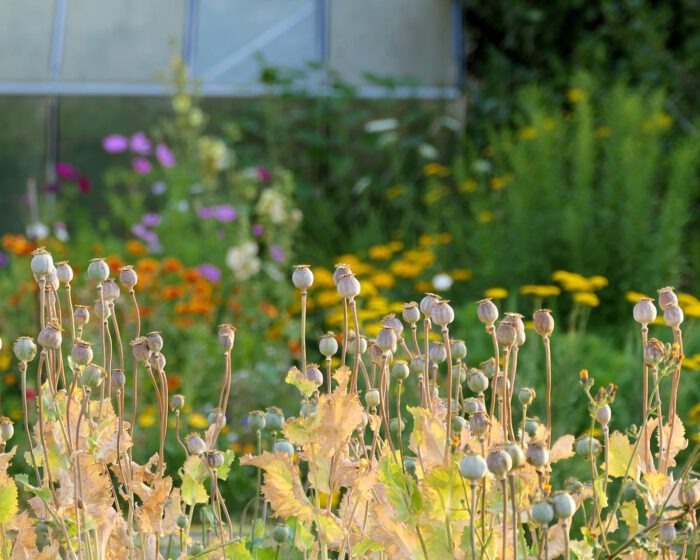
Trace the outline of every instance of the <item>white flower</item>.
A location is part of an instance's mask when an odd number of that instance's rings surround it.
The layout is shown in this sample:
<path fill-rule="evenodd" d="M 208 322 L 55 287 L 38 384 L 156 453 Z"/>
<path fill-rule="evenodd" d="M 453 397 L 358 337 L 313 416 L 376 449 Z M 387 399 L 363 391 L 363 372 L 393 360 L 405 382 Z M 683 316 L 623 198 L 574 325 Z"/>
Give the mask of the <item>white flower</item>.
<path fill-rule="evenodd" d="M 285 221 L 287 217 L 287 213 L 285 209 L 285 202 L 281 194 L 271 188 L 269 188 L 263 191 L 258 202 L 257 209 L 259 213 L 266 216 L 273 224 L 279 224 Z"/>
<path fill-rule="evenodd" d="M 449 275 L 445 273 L 440 273 L 433 277 L 432 282 L 433 287 L 437 291 L 444 291 L 450 289 L 453 283 L 453 279 Z"/>
<path fill-rule="evenodd" d="M 439 155 L 438 150 L 433 146 L 429 144 L 425 143 L 421 143 L 418 148 L 418 152 L 420 156 L 427 160 L 436 160 Z"/>
<path fill-rule="evenodd" d="M 261 268 L 261 260 L 257 257 L 259 249 L 257 244 L 252 241 L 246 241 L 240 245 L 232 247 L 228 250 L 226 258 L 226 264 L 233 272 L 235 277 L 240 280 L 245 280 L 253 276 L 259 272 Z"/>
<path fill-rule="evenodd" d="M 365 132 L 370 133 L 380 133 L 389 131 L 393 130 L 397 128 L 399 124 L 398 120 L 394 118 L 387 118 L 383 119 L 379 119 L 371 121 L 365 123 L 364 128 Z"/>
<path fill-rule="evenodd" d="M 42 240 L 49 236 L 50 231 L 49 227 L 44 224 L 39 222 L 35 222 L 27 226 L 27 237 L 34 240 Z"/>

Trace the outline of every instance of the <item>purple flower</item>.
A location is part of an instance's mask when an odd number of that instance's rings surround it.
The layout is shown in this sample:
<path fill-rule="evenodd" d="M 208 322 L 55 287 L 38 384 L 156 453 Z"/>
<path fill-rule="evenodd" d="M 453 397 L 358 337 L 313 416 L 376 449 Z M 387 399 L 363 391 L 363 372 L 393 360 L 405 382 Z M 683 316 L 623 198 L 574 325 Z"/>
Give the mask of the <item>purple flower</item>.
<path fill-rule="evenodd" d="M 140 131 L 131 136 L 130 143 L 130 148 L 132 152 L 143 155 L 149 155 L 152 150 L 152 143 L 146 136 L 143 132 Z"/>
<path fill-rule="evenodd" d="M 165 144 L 158 144 L 156 147 L 156 157 L 160 164 L 164 167 L 169 168 L 175 166 L 175 159 L 173 154 L 169 147 Z"/>
<path fill-rule="evenodd" d="M 79 178 L 79 174 L 77 170 L 72 166 L 66 163 L 57 162 L 55 167 L 56 175 L 61 179 L 73 181 L 77 180 Z"/>
<path fill-rule="evenodd" d="M 148 174 L 151 170 L 152 167 L 150 161 L 146 159 L 141 157 L 137 157 L 132 160 L 132 168 L 137 174 L 144 175 Z"/>
<path fill-rule="evenodd" d="M 221 205 L 213 207 L 213 217 L 218 221 L 223 223 L 230 222 L 234 221 L 237 217 L 237 213 L 235 209 L 230 205 Z"/>
<path fill-rule="evenodd" d="M 220 270 L 214 265 L 209 263 L 205 263 L 196 268 L 200 274 L 212 283 L 218 283 L 221 279 L 222 275 Z"/>
<path fill-rule="evenodd" d="M 279 262 L 283 262 L 285 258 L 285 254 L 283 249 L 278 245 L 273 244 L 269 247 L 269 251 L 271 256 L 275 261 Z"/>
<path fill-rule="evenodd" d="M 267 181 L 271 180 L 272 176 L 271 172 L 265 168 L 261 167 L 257 167 L 256 169 L 258 176 L 259 180 L 263 181 Z"/>
<path fill-rule="evenodd" d="M 215 213 L 213 208 L 202 207 L 197 209 L 197 215 L 202 219 L 210 219 L 214 217 Z"/>
<path fill-rule="evenodd" d="M 106 152 L 111 153 L 120 153 L 126 151 L 129 145 L 129 139 L 125 136 L 116 134 L 112 134 L 105 137 L 102 142 L 103 147 Z"/>
<path fill-rule="evenodd" d="M 158 226 L 160 224 L 161 220 L 160 216 L 156 213 L 150 212 L 144 215 L 142 219 L 142 223 L 145 227 L 150 228 Z"/>
<path fill-rule="evenodd" d="M 146 226 L 141 223 L 132 226 L 131 231 L 133 235 L 137 237 L 142 239 L 150 233 L 151 233 Z"/>
<path fill-rule="evenodd" d="M 156 195 L 157 196 L 161 195 L 165 193 L 167 189 L 167 185 L 163 182 L 162 181 L 158 181 L 152 185 L 151 190 L 152 194 Z"/>
<path fill-rule="evenodd" d="M 8 265 L 9 261 L 8 257 L 5 253 L 1 252 L 0 253 L 0 268 L 4 268 Z"/>
<path fill-rule="evenodd" d="M 257 237 L 261 237 L 264 233 L 264 226 L 261 224 L 254 224 L 252 227 L 252 231 L 253 235 Z"/>

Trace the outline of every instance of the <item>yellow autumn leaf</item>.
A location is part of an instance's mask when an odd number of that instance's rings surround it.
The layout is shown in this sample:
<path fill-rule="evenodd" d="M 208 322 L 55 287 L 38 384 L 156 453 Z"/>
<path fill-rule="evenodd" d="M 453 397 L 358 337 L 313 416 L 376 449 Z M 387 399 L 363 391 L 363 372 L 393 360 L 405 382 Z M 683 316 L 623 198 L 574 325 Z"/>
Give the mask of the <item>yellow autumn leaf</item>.
<path fill-rule="evenodd" d="M 630 536 L 636 534 L 639 529 L 639 523 L 637 507 L 635 501 L 627 501 L 622 504 L 620 508 L 620 514 L 623 521 L 629 529 Z"/>
<path fill-rule="evenodd" d="M 687 448 L 688 441 L 685 437 L 685 429 L 682 422 L 677 415 L 674 420 L 674 426 L 673 430 L 672 441 L 670 441 L 671 437 L 671 426 L 669 422 L 663 426 L 664 452 L 661 459 L 663 465 L 667 459 L 669 468 L 677 465 L 675 459 L 679 452 Z M 658 442 L 658 417 L 649 421 L 649 434 L 656 432 Z"/>
<path fill-rule="evenodd" d="M 661 473 L 646 473 L 644 476 L 644 480 L 649 490 L 649 495 L 654 501 L 658 501 L 664 488 L 669 480 L 668 476 Z"/>
<path fill-rule="evenodd" d="M 315 445 L 322 457 L 333 457 L 346 447 L 352 433 L 361 424 L 363 417 L 363 408 L 356 394 L 342 394 L 336 393 L 329 397 L 325 395 L 321 396 L 317 409 L 318 427 Z"/>
<path fill-rule="evenodd" d="M 312 395 L 317 388 L 316 384 L 306 378 L 306 374 L 301 372 L 297 367 L 292 367 L 288 372 L 285 381 L 286 383 L 294 386 L 298 389 L 302 396 L 308 397 Z"/>
<path fill-rule="evenodd" d="M 8 523 L 18 511 L 18 491 L 14 480 L 9 479 L 0 485 L 0 524 Z"/>
<path fill-rule="evenodd" d="M 550 451 L 550 463 L 555 463 L 561 460 L 575 456 L 574 448 L 575 438 L 573 435 L 567 434 L 557 439 Z"/>
<path fill-rule="evenodd" d="M 335 546 L 341 544 L 345 537 L 345 533 L 337 517 L 331 513 L 325 512 L 317 515 L 315 520 L 319 533 L 330 546 Z"/>
<path fill-rule="evenodd" d="M 610 437 L 609 444 L 609 461 L 607 467 L 607 472 L 610 477 L 624 477 L 626 473 L 633 478 L 637 479 L 639 468 L 639 457 L 634 451 L 634 446 L 629 442 L 628 437 L 616 430 Z"/>
<path fill-rule="evenodd" d="M 436 417 L 434 412 L 424 408 L 416 407 L 407 407 L 407 411 L 414 416 L 414 428 L 411 435 L 409 448 L 422 458 L 422 465 L 428 470 L 432 467 L 440 465 L 444 462 L 445 446 L 446 433 L 444 423 Z"/>
<path fill-rule="evenodd" d="M 137 518 L 141 532 L 145 534 L 155 533 L 160 535 L 161 531 L 165 502 L 169 495 L 172 487 L 172 479 L 169 477 L 155 480 L 153 488 L 151 488 L 148 496 L 143 502 L 137 512 Z"/>

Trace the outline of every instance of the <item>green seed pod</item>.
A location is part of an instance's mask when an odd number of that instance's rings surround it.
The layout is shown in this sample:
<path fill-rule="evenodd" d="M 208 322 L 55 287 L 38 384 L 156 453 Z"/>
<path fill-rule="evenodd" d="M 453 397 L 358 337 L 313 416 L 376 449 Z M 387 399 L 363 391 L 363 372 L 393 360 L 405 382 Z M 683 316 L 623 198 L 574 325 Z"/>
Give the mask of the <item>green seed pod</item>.
<path fill-rule="evenodd" d="M 273 450 L 274 453 L 285 453 L 290 456 L 293 456 L 295 451 L 294 447 L 289 441 L 285 440 L 280 440 L 274 443 Z"/>
<path fill-rule="evenodd" d="M 396 418 L 391 418 L 390 421 L 390 428 L 391 432 L 395 434 L 401 432 L 403 432 L 405 428 L 405 423 L 402 419 Z M 400 423 L 399 425 L 399 421 L 400 419 Z"/>
<path fill-rule="evenodd" d="M 552 505 L 555 516 L 559 519 L 568 519 L 572 517 L 576 510 L 576 503 L 570 494 L 566 492 L 558 492 L 551 497 Z"/>
<path fill-rule="evenodd" d="M 537 442 L 532 442 L 528 446 L 525 454 L 527 462 L 537 468 L 541 468 L 545 466 L 549 463 L 549 452 L 547 448 L 544 444 Z"/>
<path fill-rule="evenodd" d="M 186 529 L 188 525 L 188 518 L 186 515 L 182 514 L 180 515 L 179 515 L 176 521 L 176 524 L 179 529 Z"/>
<path fill-rule="evenodd" d="M 638 492 L 634 482 L 628 480 L 623 488 L 622 495 L 622 500 L 625 502 L 635 501 L 638 496 Z"/>
<path fill-rule="evenodd" d="M 663 525 L 659 528 L 658 535 L 658 540 L 662 547 L 668 547 L 672 545 L 676 539 L 677 535 L 677 532 L 673 524 L 669 523 Z"/>
<path fill-rule="evenodd" d="M 536 392 L 531 388 L 527 387 L 521 389 L 518 394 L 518 398 L 521 405 L 526 406 L 531 405 L 534 401 L 536 397 Z"/>
<path fill-rule="evenodd" d="M 69 284 L 74 278 L 74 273 L 72 268 L 67 261 L 63 261 L 55 264 L 56 271 L 56 275 L 59 281 L 65 285 Z"/>
<path fill-rule="evenodd" d="M 93 310 L 97 318 L 101 321 L 105 321 L 111 317 L 111 312 L 108 300 L 99 298 L 94 301 L 94 305 Z"/>
<path fill-rule="evenodd" d="M 274 527 L 272 533 L 272 537 L 275 543 L 279 544 L 283 544 L 287 542 L 290 538 L 291 532 L 288 526 L 284 524 L 279 524 Z"/>
<path fill-rule="evenodd" d="M 403 381 L 409 377 L 410 373 L 410 369 L 406 361 L 402 360 L 398 360 L 394 362 L 392 367 L 391 374 L 392 378 L 398 381 Z"/>
<path fill-rule="evenodd" d="M 467 454 L 461 461 L 459 466 L 461 475 L 471 481 L 477 481 L 482 479 L 486 475 L 487 467 L 487 463 L 482 456 L 475 454 Z"/>
<path fill-rule="evenodd" d="M 309 289 L 313 284 L 314 276 L 309 265 L 295 265 L 292 277 L 292 282 L 297 289 L 304 291 Z"/>
<path fill-rule="evenodd" d="M 118 390 L 124 387 L 126 382 L 126 377 L 124 371 L 120 369 L 113 369 L 110 377 L 110 381 L 112 385 L 112 387 Z"/>
<path fill-rule="evenodd" d="M 689 507 L 693 507 L 700 502 L 700 485 L 697 479 L 690 479 L 683 487 L 681 494 L 681 502 L 685 505 Z"/>
<path fill-rule="evenodd" d="M 49 274 L 54 268 L 53 260 L 51 254 L 41 247 L 33 251 L 30 266 L 33 274 L 41 277 Z"/>
<path fill-rule="evenodd" d="M 480 394 L 484 392 L 488 389 L 489 381 L 485 374 L 481 371 L 477 369 L 471 369 L 468 374 L 467 379 L 467 385 L 470 390 L 476 393 Z"/>
<path fill-rule="evenodd" d="M 104 259 L 99 258 L 91 260 L 88 266 L 87 273 L 89 279 L 98 282 L 103 282 L 109 278 L 110 269 L 108 265 Z"/>
<path fill-rule="evenodd" d="M 461 433 L 463 429 L 468 425 L 466 419 L 460 416 L 453 416 L 451 421 L 453 433 L 457 434 Z"/>
<path fill-rule="evenodd" d="M 412 476 L 415 476 L 416 472 L 416 463 L 415 459 L 411 458 L 405 458 L 404 461 L 404 467 L 407 473 Z"/>
<path fill-rule="evenodd" d="M 475 398 L 469 398 L 464 400 L 464 409 L 467 414 L 472 415 L 478 413 L 485 413 L 486 411 L 485 406 L 481 399 Z"/>
<path fill-rule="evenodd" d="M 257 410 L 251 411 L 248 415 L 248 424 L 252 430 L 256 431 L 260 431 L 264 429 L 266 424 L 266 414 L 262 411 Z"/>
<path fill-rule="evenodd" d="M 356 338 L 353 333 L 348 334 L 347 349 L 350 354 L 354 354 L 356 351 Z M 359 349 L 360 354 L 364 354 L 367 350 L 368 346 L 367 339 L 363 334 L 360 337 L 360 351 Z"/>
<path fill-rule="evenodd" d="M 462 360 L 466 357 L 468 352 L 466 344 L 463 340 L 451 340 L 450 343 L 452 357 L 455 359 Z"/>
<path fill-rule="evenodd" d="M 611 419 L 611 410 L 610 406 L 606 404 L 599 408 L 596 413 L 596 419 L 601 425 L 606 426 L 608 425 Z"/>
<path fill-rule="evenodd" d="M 554 510 L 550 504 L 547 501 L 543 500 L 534 504 L 531 509 L 531 517 L 537 524 L 542 525 L 549 525 L 554 518 Z"/>
<path fill-rule="evenodd" d="M 381 401 L 380 392 L 376 389 L 370 389 L 365 392 L 365 403 L 368 408 L 373 408 L 379 406 Z"/>
<path fill-rule="evenodd" d="M 106 375 L 104 370 L 100 367 L 94 364 L 88 364 L 83 370 L 80 376 L 79 381 L 80 386 L 87 387 L 91 389 L 95 389 L 99 387 Z"/>
<path fill-rule="evenodd" d="M 13 350 L 17 359 L 21 362 L 28 362 L 33 360 L 36 354 L 37 348 L 32 338 L 24 336 L 17 338 L 13 346 Z"/>
<path fill-rule="evenodd" d="M 424 370 L 425 366 L 425 360 L 422 354 L 414 357 L 411 361 L 409 366 L 412 371 L 417 374 L 421 374 Z"/>
<path fill-rule="evenodd" d="M 209 426 L 215 426 L 220 429 L 227 424 L 227 420 L 226 415 L 220 410 L 217 408 L 213 410 L 208 414 L 208 422 Z"/>
<path fill-rule="evenodd" d="M 339 347 L 338 342 L 335 336 L 331 331 L 321 337 L 319 344 L 319 350 L 322 355 L 328 358 L 334 355 L 338 352 Z"/>
<path fill-rule="evenodd" d="M 539 421 L 533 418 L 527 418 L 525 424 L 525 428 L 526 432 L 530 437 L 534 437 L 540 425 Z"/>
<path fill-rule="evenodd" d="M 188 551 L 190 556 L 197 556 L 203 553 L 204 551 L 204 546 L 200 543 L 197 542 L 190 545 Z"/>
<path fill-rule="evenodd" d="M 598 455 L 601 451 L 602 447 L 600 443 L 597 439 L 590 436 L 582 436 L 576 441 L 575 448 L 575 453 L 585 459 L 589 459 L 593 456 Z"/>
<path fill-rule="evenodd" d="M 2 416 L 0 419 L 0 443 L 4 444 L 12 438 L 14 434 L 14 429 L 12 420 L 6 417 Z"/>
<path fill-rule="evenodd" d="M 515 443 L 511 443 L 505 446 L 505 451 L 510 455 L 512 463 L 512 470 L 520 468 L 525 464 L 526 460 L 525 454 L 519 445 Z"/>
<path fill-rule="evenodd" d="M 284 425 L 285 421 L 284 413 L 280 408 L 274 407 L 269 407 L 266 409 L 265 422 L 265 429 L 271 431 L 277 431 L 281 430 Z"/>

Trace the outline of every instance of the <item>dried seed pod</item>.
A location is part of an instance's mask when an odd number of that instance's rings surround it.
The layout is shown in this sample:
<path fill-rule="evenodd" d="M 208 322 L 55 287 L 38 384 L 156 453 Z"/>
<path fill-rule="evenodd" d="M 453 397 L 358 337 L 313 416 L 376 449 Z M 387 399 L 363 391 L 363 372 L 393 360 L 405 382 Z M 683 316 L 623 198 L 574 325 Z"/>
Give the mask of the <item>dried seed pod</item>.
<path fill-rule="evenodd" d="M 127 265 L 119 269 L 119 280 L 122 285 L 129 290 L 132 291 L 138 282 L 138 276 L 133 266 Z"/>
<path fill-rule="evenodd" d="M 215 426 L 220 429 L 226 425 L 227 421 L 226 415 L 218 408 L 216 408 L 209 413 L 207 419 L 209 426 Z"/>
<path fill-rule="evenodd" d="M 455 316 L 453 308 L 449 304 L 448 300 L 438 300 L 431 310 L 431 318 L 434 323 L 444 328 L 454 321 Z"/>
<path fill-rule="evenodd" d="M 37 338 L 37 340 L 43 349 L 53 349 L 55 350 L 60 348 L 62 341 L 61 327 L 57 322 L 53 321 L 41 330 Z"/>
<path fill-rule="evenodd" d="M 90 388 L 91 389 L 95 389 L 100 386 L 103 380 L 106 376 L 106 372 L 100 367 L 94 364 L 88 364 L 83 370 L 81 375 L 78 381 L 81 386 Z"/>
<path fill-rule="evenodd" d="M 510 348 L 518 341 L 518 333 L 514 324 L 506 319 L 501 321 L 496 329 L 496 336 L 499 345 L 504 348 Z"/>
<path fill-rule="evenodd" d="M 149 349 L 153 352 L 160 352 L 162 349 L 164 344 L 163 339 L 159 331 L 153 331 L 147 334 L 147 341 Z"/>
<path fill-rule="evenodd" d="M 368 408 L 373 408 L 379 406 L 381 399 L 379 391 L 376 389 L 370 389 L 365 392 L 365 403 Z"/>
<path fill-rule="evenodd" d="M 224 465 L 224 456 L 220 451 L 216 450 L 212 450 L 205 454 L 205 459 L 208 466 L 210 468 L 214 471 Z"/>
<path fill-rule="evenodd" d="M 537 468 L 541 468 L 545 466 L 549 463 L 549 451 L 544 444 L 537 442 L 533 442 L 528 445 L 525 455 L 527 462 Z"/>
<path fill-rule="evenodd" d="M 14 433 L 14 428 L 12 420 L 4 416 L 0 417 L 0 443 L 5 444 L 13 437 Z"/>
<path fill-rule="evenodd" d="M 335 266 L 335 270 L 333 276 L 333 281 L 336 287 L 341 276 L 349 274 L 352 274 L 351 270 L 350 265 L 343 263 L 336 263 Z"/>
<path fill-rule="evenodd" d="M 665 346 L 661 341 L 655 338 L 651 338 L 644 347 L 643 352 L 645 364 L 651 367 L 656 367 L 662 362 L 665 356 Z"/>
<path fill-rule="evenodd" d="M 282 429 L 284 425 L 285 421 L 284 412 L 280 408 L 274 407 L 267 407 L 266 412 L 265 429 L 272 431 L 278 431 Z"/>
<path fill-rule="evenodd" d="M 678 298 L 674 291 L 673 287 L 668 286 L 663 288 L 662 288 L 657 291 L 659 298 L 659 305 L 663 311 L 670 305 L 678 305 Z"/>
<path fill-rule="evenodd" d="M 676 539 L 677 535 L 677 531 L 672 523 L 668 523 L 661 526 L 658 531 L 658 540 L 662 547 L 668 547 L 672 545 Z"/>
<path fill-rule="evenodd" d="M 226 354 L 230 352 L 233 348 L 235 340 L 235 336 L 236 328 L 229 324 L 223 324 L 219 326 L 218 335 L 218 339 L 221 350 Z"/>
<path fill-rule="evenodd" d="M 102 287 L 103 299 L 107 302 L 113 302 L 120 297 L 120 289 L 118 284 L 112 279 L 108 279 L 101 283 Z"/>
<path fill-rule="evenodd" d="M 420 310 L 427 319 L 431 319 L 431 314 L 433 309 L 436 304 L 440 299 L 436 294 L 428 293 L 421 299 L 420 305 Z"/>
<path fill-rule="evenodd" d="M 596 415 L 596 419 L 601 425 L 606 426 L 608 425 L 611 419 L 611 409 L 609 405 L 605 404 L 597 410 Z"/>
<path fill-rule="evenodd" d="M 466 357 L 468 352 L 466 344 L 463 340 L 454 339 L 450 341 L 450 346 L 451 354 L 454 359 L 462 360 Z"/>
<path fill-rule="evenodd" d="M 292 277 L 292 282 L 297 289 L 304 291 L 309 289 L 313 285 L 314 277 L 313 273 L 309 265 L 301 264 L 303 265 L 295 265 Z"/>
<path fill-rule="evenodd" d="M 126 381 L 126 377 L 124 371 L 120 369 L 113 369 L 111 373 L 111 382 L 112 386 L 116 389 L 120 389 L 125 386 Z"/>
<path fill-rule="evenodd" d="M 37 348 L 32 338 L 24 336 L 16 339 L 13 348 L 14 353 L 18 361 L 26 363 L 33 360 L 37 352 Z"/>
<path fill-rule="evenodd" d="M 176 394 L 171 397 L 170 406 L 173 411 L 179 411 L 183 409 L 185 404 L 185 397 L 180 394 Z"/>
<path fill-rule="evenodd" d="M 352 273 L 340 275 L 337 284 L 337 290 L 342 297 L 348 300 L 354 300 L 355 297 L 359 295 L 361 291 L 361 287 L 360 283 Z"/>
<path fill-rule="evenodd" d="M 481 371 L 477 369 L 470 369 L 467 375 L 467 385 L 472 392 L 478 393 L 482 393 L 487 390 L 489 385 L 489 381 L 485 374 Z"/>
<path fill-rule="evenodd" d="M 395 353 L 397 348 L 397 336 L 393 328 L 389 326 L 383 326 L 380 330 L 375 339 L 375 343 L 382 352 L 388 352 Z"/>
<path fill-rule="evenodd" d="M 391 376 L 396 380 L 402 381 L 408 378 L 410 374 L 410 369 L 407 362 L 403 360 L 397 360 L 393 364 L 391 372 Z"/>
<path fill-rule="evenodd" d="M 197 433 L 186 436 L 185 441 L 188 452 L 192 455 L 202 455 L 206 450 L 206 443 Z"/>
<path fill-rule="evenodd" d="M 512 463 L 512 470 L 521 468 L 525 464 L 526 460 L 525 454 L 522 449 L 518 444 L 514 443 L 506 444 L 505 451 L 510 455 Z"/>
<path fill-rule="evenodd" d="M 419 354 L 412 359 L 409 366 L 412 371 L 417 374 L 424 372 L 425 364 L 425 359 L 423 355 Z"/>
<path fill-rule="evenodd" d="M 382 319 L 382 326 L 389 327 L 393 329 L 397 337 L 401 337 L 404 327 L 402 322 L 393 313 L 386 316 Z"/>
<path fill-rule="evenodd" d="M 348 346 L 347 350 L 352 354 L 354 354 L 356 350 L 356 338 L 353 331 L 348 336 L 347 346 Z M 360 341 L 360 354 L 364 354 L 368 348 L 368 344 L 366 336 L 360 335 L 359 339 Z"/>
<path fill-rule="evenodd" d="M 487 328 L 491 328 L 498 318 L 499 314 L 497 306 L 493 303 L 492 299 L 488 298 L 477 302 L 477 315 L 479 319 Z"/>
<path fill-rule="evenodd" d="M 323 374 L 319 368 L 318 364 L 308 364 L 306 371 L 306 379 L 314 383 L 317 387 L 323 384 L 324 379 Z"/>
<path fill-rule="evenodd" d="M 486 413 L 482 412 L 478 412 L 471 415 L 469 422 L 470 431 L 474 435 L 478 437 L 482 436 L 486 434 L 490 426 L 490 422 Z"/>
<path fill-rule="evenodd" d="M 488 454 L 486 459 L 488 470 L 497 478 L 502 478 L 512 469 L 512 460 L 510 455 L 503 449 L 494 449 Z"/>
<path fill-rule="evenodd" d="M 257 410 L 249 412 L 247 422 L 251 429 L 255 431 L 260 431 L 264 429 L 266 425 L 266 414 L 262 411 Z"/>
<path fill-rule="evenodd" d="M 633 314 L 634 320 L 644 326 L 654 322 L 657 316 L 657 310 L 652 298 L 645 298 L 640 299 L 633 307 Z"/>
<path fill-rule="evenodd" d="M 88 266 L 87 272 L 88 278 L 96 282 L 103 282 L 109 278 L 110 269 L 106 261 L 101 258 L 91 260 Z"/>
<path fill-rule="evenodd" d="M 82 328 L 86 326 L 89 321 L 90 317 L 90 312 L 88 307 L 83 305 L 77 305 L 74 309 L 73 315 L 75 323 L 77 326 Z"/>
<path fill-rule="evenodd" d="M 420 319 L 420 311 L 419 307 L 417 303 L 412 301 L 413 302 L 405 303 L 404 306 L 402 316 L 405 321 L 410 324 L 416 324 Z"/>
<path fill-rule="evenodd" d="M 101 321 L 106 322 L 110 318 L 111 314 L 108 300 L 99 298 L 94 301 L 94 307 L 93 309 L 95 314 Z"/>
<path fill-rule="evenodd" d="M 55 265 L 56 272 L 56 276 L 59 281 L 65 285 L 69 284 L 73 280 L 74 276 L 74 272 L 72 268 L 67 261 L 61 261 Z"/>
<path fill-rule="evenodd" d="M 554 518 L 554 509 L 545 499 L 533 504 L 531 511 L 531 517 L 538 525 L 549 525 Z"/>
<path fill-rule="evenodd" d="M 478 398 L 466 398 L 463 403 L 464 410 L 467 414 L 472 415 L 478 413 L 485 413 L 486 409 L 484 404 L 482 400 Z"/>
<path fill-rule="evenodd" d="M 601 451 L 602 447 L 600 443 L 597 439 L 590 436 L 582 436 L 575 443 L 575 453 L 585 459 L 589 459 L 593 456 L 598 455 Z"/>
<path fill-rule="evenodd" d="M 445 362 L 447 358 L 447 351 L 444 344 L 441 342 L 433 342 L 430 346 L 429 353 L 430 361 L 436 364 L 439 364 Z"/>
<path fill-rule="evenodd" d="M 88 365 L 93 359 L 93 352 L 91 343 L 79 339 L 75 339 L 71 352 L 71 358 L 74 363 L 80 366 Z"/>
<path fill-rule="evenodd" d="M 677 328 L 683 323 L 684 319 L 684 314 L 682 310 L 678 305 L 674 304 L 669 304 L 664 308 L 663 317 L 664 323 L 668 326 L 673 328 Z"/>
<path fill-rule="evenodd" d="M 547 309 L 541 309 L 534 312 L 533 319 L 534 329 L 540 336 L 545 337 L 551 336 L 554 329 L 554 320 L 551 313 L 551 310 Z"/>
<path fill-rule="evenodd" d="M 33 274 L 41 277 L 49 274 L 54 268 L 52 256 L 44 247 L 40 247 L 32 252 L 32 258 L 30 264 L 31 270 Z"/>
<path fill-rule="evenodd" d="M 158 352 L 151 352 L 150 357 L 149 355 L 148 362 L 151 367 L 157 371 L 163 371 L 165 367 L 166 363 L 165 357 L 162 353 Z"/>
<path fill-rule="evenodd" d="M 140 362 L 147 362 L 150 356 L 151 352 L 149 348 L 148 341 L 147 337 L 141 336 L 131 341 L 130 344 L 134 357 Z"/>

